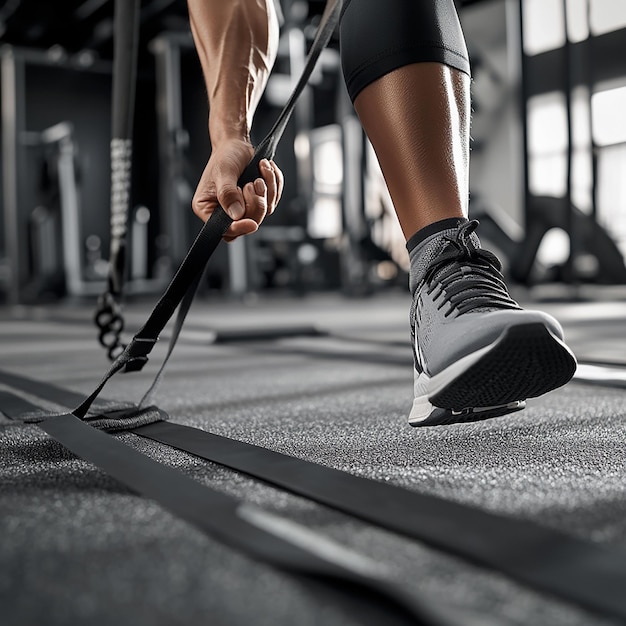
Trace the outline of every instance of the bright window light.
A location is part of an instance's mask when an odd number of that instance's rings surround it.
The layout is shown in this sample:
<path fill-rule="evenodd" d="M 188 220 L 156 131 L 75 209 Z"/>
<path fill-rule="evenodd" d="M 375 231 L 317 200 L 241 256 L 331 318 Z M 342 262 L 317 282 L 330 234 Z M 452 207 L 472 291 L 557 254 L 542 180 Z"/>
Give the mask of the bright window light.
<path fill-rule="evenodd" d="M 567 162 L 565 153 L 545 156 L 531 156 L 528 163 L 529 187 L 531 193 L 539 196 L 564 197 L 566 193 L 567 179 Z M 592 205 L 591 190 L 591 156 L 588 150 L 578 150 L 573 153 L 572 168 L 572 202 L 579 209 L 586 213 L 590 213 Z"/>
<path fill-rule="evenodd" d="M 524 29 L 524 49 L 527 55 L 533 55 L 561 47 L 565 44 L 565 30 L 562 0 L 524 0 L 522 4 Z"/>
<path fill-rule="evenodd" d="M 528 129 L 529 151 L 533 154 L 546 154 L 567 149 L 567 115 L 565 95 L 561 92 L 552 92 L 528 99 Z M 573 90 L 571 105 L 573 145 L 577 147 L 588 147 L 590 143 L 590 122 L 588 90 L 582 86 Z"/>
<path fill-rule="evenodd" d="M 536 257 L 539 262 L 547 266 L 560 265 L 566 262 L 570 254 L 570 240 L 568 235 L 562 228 L 552 228 L 546 232 L 538 249 Z"/>
<path fill-rule="evenodd" d="M 342 132 L 341 126 L 337 124 L 332 124 L 326 126 L 315 128 L 307 134 L 310 144 L 310 153 L 312 160 L 312 168 L 314 191 L 335 195 L 340 192 L 344 174 L 343 169 L 343 155 Z"/>
<path fill-rule="evenodd" d="M 329 140 L 315 146 L 314 157 L 314 175 L 317 183 L 328 186 L 334 186 L 341 185 L 343 178 L 343 152 L 342 147 L 339 141 Z"/>
<path fill-rule="evenodd" d="M 591 213 L 592 205 L 592 158 L 590 150 L 586 149 L 580 149 L 574 151 L 572 162 L 572 193 L 571 191 L 572 202 L 576 207 L 587 214 Z"/>
<path fill-rule="evenodd" d="M 590 13 L 591 31 L 593 35 L 598 35 L 617 30 L 626 27 L 626 1 L 622 0 L 588 0 L 591 2 L 590 9 Z"/>
<path fill-rule="evenodd" d="M 604 147 L 599 151 L 598 170 L 598 217 L 601 222 L 615 239 L 622 252 L 626 255 L 626 178 L 623 174 L 626 170 L 626 145 Z"/>
<path fill-rule="evenodd" d="M 567 0 L 567 31 L 569 39 L 572 43 L 583 41 L 589 37 L 589 30 L 587 8 L 589 0 Z"/>
<path fill-rule="evenodd" d="M 342 208 L 340 199 L 334 197 L 321 195 L 315 198 L 308 215 L 308 231 L 310 236 L 314 238 L 331 238 L 338 237 L 342 231 Z"/>
<path fill-rule="evenodd" d="M 623 113 L 626 109 L 626 86 L 597 92 L 592 97 L 592 114 L 593 134 L 596 145 L 605 146 L 626 142 L 626 117 Z"/>
<path fill-rule="evenodd" d="M 529 175 L 529 188 L 533 194 L 557 197 L 562 197 L 566 194 L 567 174 L 567 117 L 565 97 L 563 93 L 553 92 L 529 99 L 528 107 Z M 572 92 L 572 129 L 574 150 L 572 160 L 572 200 L 577 207 L 586 212 L 591 211 L 591 182 L 592 168 L 590 150 L 589 98 L 586 88 L 579 87 Z"/>
<path fill-rule="evenodd" d="M 558 91 L 531 98 L 528 103 L 528 138 L 529 160 L 528 165 L 529 189 L 533 194 L 557 197 L 561 197 L 565 194 L 566 180 L 566 157 L 565 152 L 567 144 L 567 125 L 564 95 Z"/>
<path fill-rule="evenodd" d="M 565 150 L 567 145 L 567 121 L 564 95 L 560 92 L 552 92 L 528 99 L 528 134 L 529 152 L 534 155 L 543 154 L 543 155 Z"/>
<path fill-rule="evenodd" d="M 524 25 L 524 49 L 527 55 L 534 55 L 565 46 L 565 18 L 563 10 L 563 0 L 523 0 L 522 6 Z M 590 34 L 595 36 L 626 28 L 626 0 L 567 0 L 567 34 L 571 42 L 575 43 L 587 39 Z"/>
<path fill-rule="evenodd" d="M 579 86 L 572 90 L 572 123 L 573 143 L 574 147 L 580 147 L 589 148 L 591 141 L 591 126 L 590 109 L 589 92 L 588 88 Z"/>
<path fill-rule="evenodd" d="M 529 189 L 533 194 L 541 196 L 564 197 L 566 190 L 566 159 L 565 154 L 558 154 L 546 156 L 530 156 L 528 163 Z"/>

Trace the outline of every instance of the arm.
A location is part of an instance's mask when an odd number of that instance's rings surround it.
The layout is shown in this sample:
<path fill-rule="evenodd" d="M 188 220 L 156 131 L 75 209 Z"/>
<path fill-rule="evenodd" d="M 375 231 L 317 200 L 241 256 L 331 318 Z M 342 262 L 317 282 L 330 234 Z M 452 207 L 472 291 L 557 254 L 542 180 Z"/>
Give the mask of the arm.
<path fill-rule="evenodd" d="M 278 39 L 278 21 L 272 0 L 188 0 L 191 28 L 202 67 L 209 100 L 209 115 L 208 126 L 212 147 L 212 153 L 198 186 L 193 202 L 194 213 L 206 221 L 219 202 L 235 221 L 225 237 L 229 241 L 238 236 L 254 232 L 267 213 L 273 212 L 281 193 L 283 184 L 282 174 L 275 164 L 264 160 L 261 165 L 259 179 L 249 184 L 242 190 L 237 188 L 237 180 L 254 153 L 249 134 L 253 116 L 267 82 L 276 54 Z"/>

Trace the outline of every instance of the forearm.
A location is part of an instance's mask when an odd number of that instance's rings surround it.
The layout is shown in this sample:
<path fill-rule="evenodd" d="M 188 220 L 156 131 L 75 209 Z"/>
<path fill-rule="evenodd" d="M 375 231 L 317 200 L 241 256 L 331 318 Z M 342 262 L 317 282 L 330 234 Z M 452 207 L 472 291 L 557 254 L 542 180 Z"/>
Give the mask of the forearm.
<path fill-rule="evenodd" d="M 229 139 L 248 139 L 253 116 L 266 84 L 276 55 L 278 39 L 278 22 L 272 0 L 188 0 L 189 13 L 192 32 L 202 67 L 209 99 L 209 131 L 213 145 Z"/>

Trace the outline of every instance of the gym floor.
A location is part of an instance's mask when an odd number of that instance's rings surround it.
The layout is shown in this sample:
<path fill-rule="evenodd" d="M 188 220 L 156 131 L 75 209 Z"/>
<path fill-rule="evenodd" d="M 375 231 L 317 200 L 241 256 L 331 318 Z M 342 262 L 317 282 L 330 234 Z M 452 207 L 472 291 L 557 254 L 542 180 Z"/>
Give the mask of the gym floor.
<path fill-rule="evenodd" d="M 530 401 L 524 411 L 484 422 L 416 430 L 405 422 L 412 398 L 411 350 L 408 341 L 408 295 L 388 293 L 361 300 L 332 295 L 266 299 L 246 303 L 201 301 L 194 305 L 155 402 L 175 421 L 359 475 L 543 525 L 626 552 L 626 402 L 626 291 L 597 289 L 573 301 L 556 299 L 522 303 L 551 312 L 564 325 L 567 340 L 582 364 L 577 378 L 564 388 Z M 164 625 L 380 625 L 408 623 L 406 619 L 355 595 L 295 577 L 236 552 L 132 492 L 53 441 L 36 426 L 14 423 L 0 416 L 0 602 L 3 626 L 105 624 Z M 123 442 L 209 486 L 300 524 L 379 563 L 405 591 L 417 590 L 435 602 L 453 606 L 482 624 L 583 626 L 618 623 L 527 587 L 501 575 L 185 453 L 130 434 L 120 434 Z M 62 305 L 44 308 L 0 309 L 0 369 L 87 394 L 94 388 L 108 365 L 96 341 L 89 305 Z M 116 376 L 102 395 L 137 401 L 150 382 L 166 346 L 163 339 L 143 373 Z M 127 328 L 137 329 L 149 313 L 148 303 L 130 303 L 127 308 Z"/>

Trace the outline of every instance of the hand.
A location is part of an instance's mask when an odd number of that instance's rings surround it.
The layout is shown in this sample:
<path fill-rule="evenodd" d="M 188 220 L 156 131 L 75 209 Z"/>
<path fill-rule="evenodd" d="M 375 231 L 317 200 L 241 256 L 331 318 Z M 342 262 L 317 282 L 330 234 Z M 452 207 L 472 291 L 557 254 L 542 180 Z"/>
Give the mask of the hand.
<path fill-rule="evenodd" d="M 206 222 L 219 204 L 234 221 L 224 236 L 225 241 L 230 242 L 240 236 L 255 232 L 265 217 L 273 213 L 281 197 L 284 185 L 283 174 L 273 161 L 262 160 L 259 165 L 259 177 L 254 182 L 246 184 L 242 190 L 237 185 L 237 181 L 254 154 L 254 149 L 249 142 L 242 140 L 230 140 L 214 148 L 196 189 L 192 202 L 193 211 L 201 219 Z"/>

